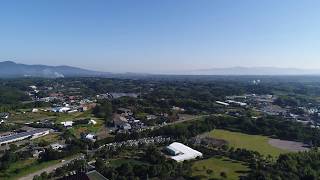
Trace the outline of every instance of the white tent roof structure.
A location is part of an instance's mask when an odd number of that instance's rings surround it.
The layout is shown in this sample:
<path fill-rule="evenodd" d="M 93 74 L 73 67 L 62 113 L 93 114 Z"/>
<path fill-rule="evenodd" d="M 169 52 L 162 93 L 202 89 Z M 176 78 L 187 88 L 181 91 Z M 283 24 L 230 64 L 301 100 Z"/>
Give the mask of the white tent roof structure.
<path fill-rule="evenodd" d="M 194 159 L 198 157 L 202 157 L 203 154 L 202 153 L 191 148 L 181 143 L 175 142 L 166 147 L 175 152 L 179 155 L 173 156 L 171 156 L 172 159 L 178 162 L 182 162 L 182 161 Z"/>

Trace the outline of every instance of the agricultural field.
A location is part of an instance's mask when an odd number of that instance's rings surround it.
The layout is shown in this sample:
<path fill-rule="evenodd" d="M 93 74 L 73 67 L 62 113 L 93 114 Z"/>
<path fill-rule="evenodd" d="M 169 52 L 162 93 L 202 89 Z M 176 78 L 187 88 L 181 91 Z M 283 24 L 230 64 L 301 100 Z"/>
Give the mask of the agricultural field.
<path fill-rule="evenodd" d="M 10 122 L 13 123 L 31 123 L 36 121 L 40 121 L 46 119 L 50 119 L 55 118 L 49 113 L 45 112 L 41 112 L 37 113 L 27 112 L 23 113 L 19 112 L 20 113 L 12 113 L 9 119 Z"/>
<path fill-rule="evenodd" d="M 91 111 L 82 112 L 68 113 L 57 113 L 40 111 L 38 112 L 30 112 L 30 109 L 29 111 L 25 111 L 17 113 L 12 113 L 9 119 L 10 122 L 15 123 L 19 123 L 21 124 L 34 122 L 39 121 L 48 120 L 52 120 L 56 123 L 59 123 L 63 121 L 73 121 L 77 119 L 81 119 L 88 118 L 92 117 L 91 112 Z"/>
<path fill-rule="evenodd" d="M 59 141 L 60 137 L 58 136 L 61 134 L 57 133 L 51 133 L 47 135 L 33 140 L 33 142 L 37 143 L 45 141 L 45 142 L 50 143 L 48 144 L 54 143 L 58 141 Z"/>
<path fill-rule="evenodd" d="M 87 112 L 83 112 L 67 113 L 55 113 L 55 121 L 56 123 L 60 123 L 64 121 L 74 121 L 78 119 L 92 118 L 90 117 L 92 117 L 91 112 L 92 111 L 85 111 Z"/>
<path fill-rule="evenodd" d="M 285 150 L 275 147 L 268 143 L 271 138 L 265 136 L 257 135 L 251 135 L 237 132 L 227 131 L 228 130 L 215 129 L 209 133 L 209 136 L 218 139 L 223 139 L 229 142 L 229 146 L 237 148 L 244 148 L 250 150 L 257 151 L 262 154 L 265 155 L 270 155 L 274 157 L 278 157 L 281 153 L 286 153 L 290 151 Z"/>
<path fill-rule="evenodd" d="M 221 173 L 225 173 L 226 175 L 226 179 L 235 180 L 235 179 L 239 179 L 239 177 L 245 175 L 249 170 L 249 168 L 244 164 L 240 162 L 228 159 L 229 158 L 219 158 L 215 157 L 209 159 L 197 161 L 192 165 L 192 176 L 194 177 L 198 177 L 201 179 L 208 179 L 213 178 L 220 179 L 222 178 Z"/>

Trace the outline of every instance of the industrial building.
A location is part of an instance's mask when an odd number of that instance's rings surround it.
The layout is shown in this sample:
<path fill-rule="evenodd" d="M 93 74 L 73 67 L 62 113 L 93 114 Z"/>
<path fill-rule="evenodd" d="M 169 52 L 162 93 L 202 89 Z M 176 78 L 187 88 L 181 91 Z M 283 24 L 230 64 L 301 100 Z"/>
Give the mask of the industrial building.
<path fill-rule="evenodd" d="M 202 153 L 191 148 L 181 143 L 175 142 L 166 147 L 166 151 L 171 155 L 172 155 L 170 158 L 178 162 L 182 162 L 182 161 L 194 159 L 198 157 L 202 157 L 203 155 Z"/>
<path fill-rule="evenodd" d="M 18 133 L 8 135 L 0 137 L 0 145 L 6 144 L 9 143 L 18 141 L 23 140 L 28 138 L 33 139 L 49 134 L 49 129 L 35 129 L 30 131 Z"/>

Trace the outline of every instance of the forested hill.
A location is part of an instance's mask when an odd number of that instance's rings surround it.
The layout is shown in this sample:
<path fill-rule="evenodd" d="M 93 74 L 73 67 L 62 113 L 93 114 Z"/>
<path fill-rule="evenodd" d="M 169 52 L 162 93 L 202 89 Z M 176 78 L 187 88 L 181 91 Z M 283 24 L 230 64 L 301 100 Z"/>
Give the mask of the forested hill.
<path fill-rule="evenodd" d="M 88 70 L 75 67 L 67 66 L 58 66 L 36 65 L 32 65 L 20 64 L 10 61 L 2 61 L 4 62 L 0 62 L 0 76 L 1 78 L 22 77 L 43 77 L 47 78 L 68 77 L 77 77 L 100 76 L 104 76 L 110 74 L 110 73 L 101 72 Z"/>

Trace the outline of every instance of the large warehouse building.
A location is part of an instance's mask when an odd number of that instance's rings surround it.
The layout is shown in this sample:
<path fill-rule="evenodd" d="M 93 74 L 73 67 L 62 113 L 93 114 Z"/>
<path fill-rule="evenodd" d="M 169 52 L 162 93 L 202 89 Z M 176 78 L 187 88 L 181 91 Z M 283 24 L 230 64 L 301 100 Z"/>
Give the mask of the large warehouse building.
<path fill-rule="evenodd" d="M 49 129 L 37 129 L 33 130 L 25 132 L 17 133 L 5 136 L 0 137 L 0 145 L 1 145 L 5 144 L 22 140 L 29 138 L 33 139 L 49 134 Z"/>
<path fill-rule="evenodd" d="M 178 162 L 182 162 L 182 161 L 194 159 L 198 157 L 202 157 L 202 153 L 191 148 L 181 143 L 175 142 L 166 147 L 167 152 L 169 152 L 171 156 L 172 159 Z"/>

